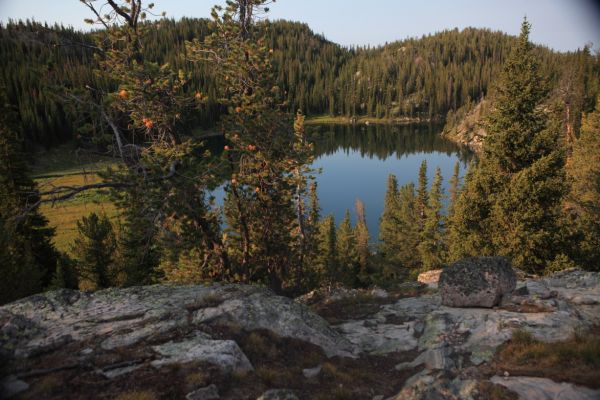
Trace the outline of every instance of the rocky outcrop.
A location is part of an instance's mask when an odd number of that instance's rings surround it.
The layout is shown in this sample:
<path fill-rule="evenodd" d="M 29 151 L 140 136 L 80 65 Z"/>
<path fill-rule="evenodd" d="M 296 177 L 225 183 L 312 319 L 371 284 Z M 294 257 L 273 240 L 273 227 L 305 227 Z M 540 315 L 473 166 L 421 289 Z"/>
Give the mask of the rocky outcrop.
<path fill-rule="evenodd" d="M 369 398 L 418 399 L 442 398 L 449 399 L 481 398 L 481 383 L 494 384 L 528 397 L 535 393 L 546 393 L 544 398 L 558 398 L 556 390 L 568 390 L 569 398 L 585 400 L 598 394 L 590 389 L 518 376 L 492 378 L 480 373 L 491 361 L 498 346 L 510 339 L 515 329 L 528 331 L 536 339 L 547 342 L 569 339 L 574 333 L 600 324 L 600 273 L 571 270 L 543 278 L 519 281 L 517 287 L 495 309 L 449 307 L 442 304 L 443 290 L 430 289 L 418 297 L 404 297 L 400 293 L 375 291 L 333 291 L 336 301 L 329 300 L 324 292 L 303 301 L 337 305 L 346 301 L 352 308 L 361 308 L 360 301 L 373 301 L 367 314 L 339 316 L 333 326 L 298 302 L 275 295 L 264 288 L 240 285 L 188 286 L 154 286 L 86 293 L 62 290 L 35 296 L 0 307 L 0 351 L 8 362 L 7 377 L 0 378 L 1 398 L 30 392 L 29 398 L 36 397 L 37 378 L 54 370 L 76 370 L 99 376 L 102 382 L 127 382 L 135 377 L 166 376 L 166 380 L 178 376 L 180 369 L 190 364 L 191 377 L 179 398 L 265 398 L 307 398 L 325 382 L 342 378 L 341 394 L 355 380 L 346 373 L 349 360 L 364 368 L 380 368 L 375 375 L 393 376 L 392 384 L 381 384 Z M 256 362 L 257 350 L 271 353 L 270 357 L 278 357 L 267 336 L 257 336 L 247 342 L 243 338 L 263 330 L 294 341 L 284 344 L 287 350 L 297 346 L 298 352 L 268 368 Z M 251 388 L 258 377 L 268 382 L 276 382 L 286 366 L 296 368 L 286 384 L 255 388 L 252 397 L 236 392 L 234 387 L 241 378 L 225 383 L 223 376 L 250 376 Z M 304 342 L 320 350 L 304 361 Z M 40 357 L 50 362 L 50 367 L 35 364 Z M 206 371 L 219 371 L 218 379 L 210 378 Z M 47 398 L 76 398 L 82 395 L 65 396 Z M 363 374 L 355 383 L 360 386 Z M 495 260 L 500 266 L 505 261 Z"/>
<path fill-rule="evenodd" d="M 490 101 L 486 99 L 482 99 L 477 104 L 469 103 L 464 105 L 452 116 L 449 114 L 441 136 L 467 147 L 477 153 L 482 153 L 483 143 L 487 135 L 484 125 L 482 121 L 489 109 Z"/>
<path fill-rule="evenodd" d="M 124 289 L 110 289 L 92 293 L 62 290 L 36 295 L 0 308 L 0 347 L 7 357 L 24 357 L 56 349 L 70 342 L 95 341 L 104 351 L 129 346 L 187 326 L 235 324 L 245 330 L 267 329 L 281 336 L 301 339 L 321 347 L 329 355 L 352 355 L 352 346 L 328 325 L 324 320 L 293 300 L 275 295 L 267 289 L 253 286 L 235 285 L 191 286 L 173 286 L 157 285 Z"/>
<path fill-rule="evenodd" d="M 438 284 L 443 305 L 454 307 L 492 307 L 498 305 L 504 295 L 515 289 L 517 278 L 509 260 L 504 257 L 473 257 L 461 260 L 444 269 L 440 276 Z"/>

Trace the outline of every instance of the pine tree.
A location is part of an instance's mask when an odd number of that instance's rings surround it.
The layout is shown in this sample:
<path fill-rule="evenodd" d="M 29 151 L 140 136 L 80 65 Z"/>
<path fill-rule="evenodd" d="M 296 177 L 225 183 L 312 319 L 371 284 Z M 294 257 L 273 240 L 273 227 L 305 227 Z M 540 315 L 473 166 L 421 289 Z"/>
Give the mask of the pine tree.
<path fill-rule="evenodd" d="M 360 270 L 359 271 L 359 279 L 363 285 L 367 285 L 370 281 L 369 277 L 370 275 L 370 254 L 369 243 L 370 239 L 366 219 L 364 204 L 360 199 L 357 199 L 355 205 L 356 209 L 357 221 L 355 231 L 356 251 Z"/>
<path fill-rule="evenodd" d="M 417 213 L 417 201 L 414 184 L 410 183 L 402 186 L 399 190 L 398 203 L 399 201 L 398 224 L 398 229 L 399 235 L 395 258 L 400 265 L 410 274 L 414 275 L 414 271 L 420 268 L 420 258 L 418 252 L 416 251 L 417 247 L 420 242 L 420 230 L 419 225 L 420 217 Z"/>
<path fill-rule="evenodd" d="M 63 288 L 74 289 L 79 289 L 79 280 L 76 268 L 72 259 L 65 254 L 61 254 L 58 260 L 55 274 L 53 276 L 50 284 L 48 288 L 51 290 Z"/>
<path fill-rule="evenodd" d="M 298 187 L 305 187 L 313 150 L 305 139 L 303 129 L 292 130 L 292 116 L 284 112 L 284 93 L 276 84 L 271 59 L 274 53 L 268 44 L 268 24 L 255 24 L 257 15 L 267 11 L 266 0 L 238 0 L 227 2 L 226 6 L 213 8 L 211 28 L 215 31 L 203 40 L 185 44 L 188 57 L 193 60 L 212 63 L 215 68 L 215 78 L 219 83 L 221 105 L 229 112 L 222 119 L 222 130 L 228 143 L 223 159 L 236 179 L 225 186 L 230 191 L 240 218 L 226 221 L 230 228 L 237 231 L 242 243 L 241 258 L 232 260 L 238 265 L 239 275 L 246 281 L 263 282 L 279 293 L 296 284 L 291 283 L 297 270 L 292 264 L 301 258 L 296 253 L 294 234 L 301 224 L 297 210 Z"/>
<path fill-rule="evenodd" d="M 81 288 L 85 290 L 97 290 L 114 286 L 115 282 L 115 272 L 114 259 L 117 243 L 112 224 L 106 215 L 99 216 L 95 213 L 92 213 L 88 216 L 82 217 L 77 223 L 78 236 L 71 246 L 71 250 L 76 260 L 76 267 L 80 280 Z"/>
<path fill-rule="evenodd" d="M 328 215 L 319 223 L 319 233 L 318 237 L 319 247 L 319 254 L 317 261 L 320 271 L 320 278 L 321 285 L 331 286 L 334 283 L 340 280 L 338 264 L 337 246 L 335 221 L 333 215 Z"/>
<path fill-rule="evenodd" d="M 134 199 L 139 197 L 132 190 L 129 194 L 131 201 L 130 206 L 122 211 L 122 220 L 118 243 L 118 259 L 119 269 L 117 281 L 119 285 L 128 286 L 147 285 L 157 282 L 160 278 L 160 272 L 158 268 L 161 256 L 158 239 L 157 227 L 149 217 L 142 201 L 136 203 Z"/>
<path fill-rule="evenodd" d="M 450 183 L 449 192 L 449 200 L 447 216 L 447 220 L 451 220 L 453 218 L 454 210 L 458 198 L 460 187 L 460 165 L 458 161 L 454 164 L 453 174 L 449 182 Z"/>
<path fill-rule="evenodd" d="M 529 41 L 530 25 L 525 18 L 522 25 L 518 43 L 505 64 L 495 94 L 495 103 L 486 125 L 488 132 L 484 148 L 485 158 L 495 166 L 503 175 L 516 173 L 530 166 L 540 156 L 536 139 L 545 126 L 545 118 L 539 107 L 548 92 L 546 80 L 539 71 L 539 63 L 533 53 L 532 45 Z"/>
<path fill-rule="evenodd" d="M 564 157 L 558 146 L 561 125 L 554 119 L 548 120 L 540 106 L 547 93 L 545 82 L 539 70 L 539 64 L 533 53 L 529 38 L 530 24 L 524 19 L 518 43 L 505 65 L 497 86 L 495 103 L 487 121 L 488 135 L 484 143 L 482 159 L 466 182 L 456 209 L 454 228 L 465 243 L 460 244 L 462 249 L 452 251 L 453 256 L 497 254 L 510 256 L 516 265 L 533 272 L 540 272 L 560 254 L 560 203 L 565 192 L 564 177 Z"/>
<path fill-rule="evenodd" d="M 439 166 L 436 170 L 435 175 L 429 195 L 429 203 L 425 213 L 426 216 L 424 228 L 421 235 L 421 241 L 417 247 L 420 255 L 423 270 L 425 271 L 441 267 L 446 258 L 446 251 L 443 239 L 444 232 L 443 227 L 443 214 L 442 216 L 443 200 L 442 177 Z"/>
<path fill-rule="evenodd" d="M 17 118 L 11 106 L 7 104 L 4 91 L 0 88 L 0 238 L 0 271 L 2 275 L 0 282 L 0 304 L 14 300 L 40 291 L 51 283 L 52 277 L 56 271 L 57 253 L 51 242 L 53 230 L 47 227 L 47 221 L 40 213 L 38 207 L 39 193 L 35 184 L 27 174 L 26 158 L 22 150 L 23 143 L 17 127 Z"/>
<path fill-rule="evenodd" d="M 427 165 L 427 161 L 423 160 L 420 166 L 418 178 L 417 197 L 416 202 L 416 206 L 417 214 L 419 217 L 419 228 L 423 229 L 424 224 L 425 220 L 425 213 L 427 208 L 428 200 L 428 194 Z"/>
<path fill-rule="evenodd" d="M 396 247 L 399 245 L 398 240 L 398 231 L 399 227 L 397 215 L 399 206 L 398 201 L 398 186 L 396 176 L 392 174 L 388 175 L 387 187 L 384 200 L 384 207 L 383 212 L 380 218 L 379 231 L 379 239 L 381 243 L 380 247 L 381 253 L 385 258 L 392 259 L 396 252 Z"/>
<path fill-rule="evenodd" d="M 316 224 L 320 219 L 320 208 L 318 200 L 317 189 L 317 182 L 313 181 L 310 186 L 309 193 L 309 221 Z"/>
<path fill-rule="evenodd" d="M 577 223 L 583 237 L 579 244 L 580 253 L 577 258 L 587 268 L 598 270 L 600 266 L 600 96 L 596 101 L 596 109 L 591 113 L 584 115 L 582 123 L 581 134 L 574 144 L 571 164 L 568 169 L 571 185 L 571 190 L 568 199 L 573 212 L 577 218 Z"/>
<path fill-rule="evenodd" d="M 356 285 L 357 279 L 357 269 L 358 263 L 356 249 L 355 233 L 350 220 L 350 211 L 346 209 L 343 219 L 339 226 L 336 234 L 337 244 L 337 252 L 338 256 L 341 280 L 346 286 L 352 287 Z"/>
<path fill-rule="evenodd" d="M 457 198 L 448 227 L 447 240 L 449 249 L 448 261 L 453 262 L 469 256 L 485 256 L 494 255 L 495 251 L 492 244 L 491 234 L 489 226 L 492 203 L 491 198 L 491 192 L 495 182 L 493 174 L 484 174 L 479 171 L 477 164 L 472 163 L 467 170 L 462 188 Z"/>
<path fill-rule="evenodd" d="M 454 166 L 453 174 L 450 180 L 449 195 L 449 201 L 447 210 L 447 214 L 444 219 L 445 225 L 446 227 L 444 240 L 447 250 L 447 257 L 446 261 L 455 261 L 453 250 L 456 247 L 454 243 L 461 240 L 453 226 L 453 222 L 455 221 L 455 215 L 458 201 L 461 189 L 460 166 L 457 161 Z"/>

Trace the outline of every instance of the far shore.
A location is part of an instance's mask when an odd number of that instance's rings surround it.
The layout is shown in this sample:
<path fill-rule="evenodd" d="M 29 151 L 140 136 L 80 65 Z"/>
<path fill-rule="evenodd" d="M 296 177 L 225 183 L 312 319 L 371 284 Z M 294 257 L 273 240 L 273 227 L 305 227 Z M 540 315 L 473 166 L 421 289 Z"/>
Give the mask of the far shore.
<path fill-rule="evenodd" d="M 385 118 L 379 118 L 364 116 L 351 117 L 345 116 L 337 116 L 321 115 L 319 116 L 310 116 L 306 118 L 305 123 L 307 125 L 332 124 L 408 124 L 419 123 L 438 122 L 438 119 L 407 117 Z"/>

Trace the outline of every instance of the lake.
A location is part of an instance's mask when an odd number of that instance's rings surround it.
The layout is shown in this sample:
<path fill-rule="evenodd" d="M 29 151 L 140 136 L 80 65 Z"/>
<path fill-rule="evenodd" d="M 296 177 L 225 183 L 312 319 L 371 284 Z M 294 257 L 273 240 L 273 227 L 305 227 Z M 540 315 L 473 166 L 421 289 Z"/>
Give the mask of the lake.
<path fill-rule="evenodd" d="M 357 197 L 364 202 L 369 231 L 373 242 L 378 241 L 378 226 L 383 207 L 388 174 L 396 174 L 399 186 L 413 181 L 416 185 L 420 163 L 427 159 L 429 184 L 431 183 L 437 166 L 441 168 L 446 194 L 448 189 L 448 182 L 452 175 L 454 164 L 460 162 L 462 176 L 473 155 L 471 151 L 441 137 L 442 125 L 361 125 L 331 125 L 307 126 L 307 133 L 314 142 L 317 156 L 313 166 L 322 169 L 322 173 L 317 175 L 318 192 L 322 215 L 333 214 L 337 224 L 341 221 L 346 209 L 350 209 L 355 223 L 354 206 Z"/>
<path fill-rule="evenodd" d="M 316 158 L 313 167 L 322 169 L 321 173 L 316 175 L 318 186 L 318 193 L 322 216 L 333 214 L 338 225 L 342 219 L 346 209 L 350 209 L 353 223 L 356 223 L 354 210 L 356 199 L 364 201 L 368 226 L 372 242 L 378 241 L 378 226 L 383 207 L 388 175 L 392 173 L 396 175 L 399 186 L 412 182 L 417 182 L 419 168 L 422 161 L 427 159 L 428 167 L 428 179 L 431 184 L 437 165 L 441 168 L 444 180 L 443 185 L 447 194 L 449 180 L 452 175 L 455 162 L 460 161 L 462 177 L 473 155 L 471 151 L 441 137 L 440 132 L 444 126 L 427 124 L 403 125 L 375 124 L 339 125 L 310 125 L 305 128 L 310 141 L 315 143 Z M 225 195 L 221 186 L 213 192 L 218 204 L 222 204 Z M 212 138 L 212 146 L 215 150 L 222 149 L 224 142 L 222 138 Z"/>

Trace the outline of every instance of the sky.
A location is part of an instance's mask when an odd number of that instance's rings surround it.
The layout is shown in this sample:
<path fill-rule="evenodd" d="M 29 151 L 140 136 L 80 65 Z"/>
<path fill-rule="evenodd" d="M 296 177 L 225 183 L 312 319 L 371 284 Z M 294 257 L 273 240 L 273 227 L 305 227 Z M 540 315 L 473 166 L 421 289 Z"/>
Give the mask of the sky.
<path fill-rule="evenodd" d="M 409 37 L 417 37 L 447 29 L 471 27 L 484 27 L 516 35 L 519 31 L 522 19 L 525 15 L 532 24 L 531 41 L 559 51 L 575 50 L 593 42 L 593 49 L 600 49 L 600 6 L 594 0 L 278 0 L 271 5 L 270 20 L 283 19 L 306 22 L 315 33 L 323 34 L 327 39 L 345 46 L 360 45 L 380 45 Z M 0 20 L 33 18 L 38 21 L 53 23 L 58 22 L 80 29 L 89 29 L 82 21 L 90 16 L 88 10 L 77 0 L 0 0 Z M 213 3 L 223 3 L 223 0 L 153 0 L 158 11 L 166 11 L 168 17 L 177 19 L 183 17 L 208 17 Z"/>

